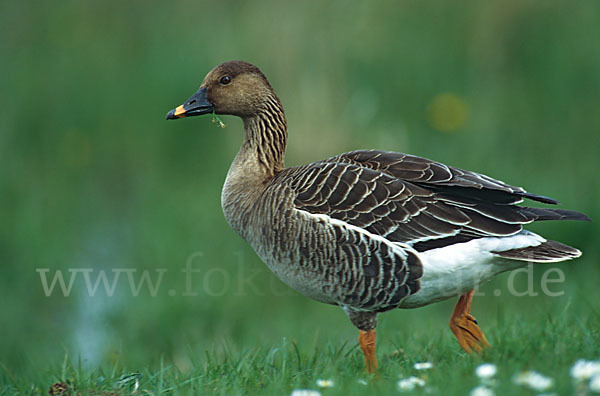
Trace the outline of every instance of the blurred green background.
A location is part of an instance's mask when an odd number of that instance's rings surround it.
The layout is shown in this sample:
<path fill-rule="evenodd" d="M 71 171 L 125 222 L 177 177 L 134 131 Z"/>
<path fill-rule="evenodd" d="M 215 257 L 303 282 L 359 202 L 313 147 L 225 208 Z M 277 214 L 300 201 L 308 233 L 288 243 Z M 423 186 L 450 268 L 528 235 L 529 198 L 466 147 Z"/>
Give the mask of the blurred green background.
<path fill-rule="evenodd" d="M 191 96 L 209 70 L 223 61 L 241 59 L 254 63 L 267 75 L 286 109 L 290 131 L 287 165 L 299 165 L 358 148 L 375 148 L 411 153 L 486 174 L 561 201 L 561 207 L 582 211 L 599 220 L 600 122 L 600 2 L 536 1 L 397 2 L 173 1 L 65 1 L 57 2 L 2 2 L 0 9 L 1 45 L 0 166 L 0 357 L 5 379 L 17 373 L 33 378 L 60 365 L 65 356 L 93 367 L 119 361 L 129 368 L 158 365 L 161 358 L 184 371 L 207 350 L 238 350 L 254 346 L 279 345 L 284 336 L 306 351 L 330 341 L 355 343 L 356 331 L 339 308 L 316 303 L 294 293 L 272 276 L 252 251 L 227 225 L 220 210 L 220 190 L 229 164 L 243 139 L 241 121 L 226 116 L 227 129 L 216 128 L 207 117 L 165 122 L 165 113 Z M 481 289 L 485 295 L 475 300 L 474 312 L 484 330 L 507 332 L 518 317 L 533 321 L 570 311 L 583 322 L 599 313 L 600 273 L 597 223 L 558 222 L 535 225 L 531 229 L 584 250 L 584 257 L 574 262 L 536 268 L 532 282 L 537 296 L 509 296 L 506 274 Z M 389 351 L 402 343 L 403 335 L 419 332 L 434 340 L 453 337 L 446 325 L 454 300 L 413 311 L 395 311 L 380 316 L 380 349 Z M 155 297 L 143 286 L 138 296 L 132 295 L 126 273 L 122 273 L 112 297 L 101 288 L 90 298 L 80 271 L 67 298 L 57 289 L 47 298 L 37 269 L 46 269 L 49 282 L 60 269 L 68 282 L 70 269 L 92 269 L 92 282 L 103 269 L 112 281 L 113 269 L 133 269 L 136 284 L 146 269 L 156 284 L 158 269 L 164 273 Z M 566 283 L 553 284 L 551 289 L 565 292 L 559 297 L 544 296 L 539 286 L 542 273 L 553 266 L 565 271 Z M 182 271 L 188 261 L 201 272 L 192 274 L 191 290 Z M 525 290 L 529 281 L 519 274 L 516 289 Z M 187 289 L 198 296 L 183 296 Z"/>

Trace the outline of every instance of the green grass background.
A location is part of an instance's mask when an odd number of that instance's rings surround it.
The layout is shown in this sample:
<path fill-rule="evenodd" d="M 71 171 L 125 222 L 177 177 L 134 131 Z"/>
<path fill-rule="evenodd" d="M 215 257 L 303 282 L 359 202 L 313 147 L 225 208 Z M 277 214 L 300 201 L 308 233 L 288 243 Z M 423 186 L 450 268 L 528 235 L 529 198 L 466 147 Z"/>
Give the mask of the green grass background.
<path fill-rule="evenodd" d="M 600 3 L 592 1 L 400 1 L 363 2 L 211 1 L 64 1 L 58 2 L 1 2 L 0 13 L 2 77 L 0 103 L 0 394 L 45 394 L 53 382 L 68 380 L 78 388 L 130 393 L 130 388 L 113 389 L 120 375 L 140 371 L 142 387 L 155 393 L 286 394 L 299 387 L 315 388 L 315 378 L 335 378 L 337 385 L 323 394 L 396 393 L 395 380 L 411 374 L 414 361 L 432 361 L 437 367 L 427 375 L 433 393 L 465 394 L 477 383 L 471 371 L 480 361 L 494 361 L 500 368 L 498 394 L 531 394 L 512 385 L 509 378 L 521 369 L 536 369 L 556 378 L 559 395 L 572 392 L 567 370 L 576 358 L 600 358 L 600 255 L 597 223 L 544 223 L 531 228 L 585 251 L 582 259 L 558 265 L 567 280 L 550 288 L 565 293 L 558 297 L 544 296 L 539 286 L 546 266 L 537 266 L 532 279 L 536 296 L 510 296 L 506 274 L 482 288 L 473 311 L 495 348 L 482 358 L 471 359 L 460 350 L 447 326 L 454 300 L 413 311 L 394 311 L 380 316 L 379 337 L 380 379 L 364 387 L 355 382 L 362 374 L 362 357 L 356 346 L 356 331 L 340 309 L 314 302 L 291 291 L 271 275 L 245 242 L 228 227 L 220 211 L 220 191 L 228 166 L 242 141 L 241 121 L 226 116 L 224 131 L 212 125 L 209 116 L 166 123 L 164 114 L 190 96 L 213 65 L 241 58 L 259 66 L 270 80 L 285 106 L 290 132 L 287 165 L 297 165 L 358 148 L 375 148 L 412 153 L 480 172 L 560 200 L 562 205 L 600 219 L 600 155 Z M 145 290 L 133 297 L 124 274 L 111 298 L 101 291 L 89 298 L 79 277 L 70 296 L 45 296 L 37 269 L 65 270 L 72 268 L 151 270 L 167 269 L 156 297 Z M 451 133 L 437 130 L 431 124 L 432 100 L 445 92 L 458 97 L 467 120 Z M 182 296 L 187 286 L 181 270 L 194 253 L 193 290 L 198 296 Z M 519 274 L 515 288 L 525 291 L 529 281 Z"/>

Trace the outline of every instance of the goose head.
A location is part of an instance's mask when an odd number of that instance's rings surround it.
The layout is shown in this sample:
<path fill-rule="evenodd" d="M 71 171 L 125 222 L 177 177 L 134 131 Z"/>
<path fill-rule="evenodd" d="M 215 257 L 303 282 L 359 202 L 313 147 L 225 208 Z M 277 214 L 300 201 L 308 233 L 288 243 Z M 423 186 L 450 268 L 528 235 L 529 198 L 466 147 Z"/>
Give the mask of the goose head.
<path fill-rule="evenodd" d="M 254 65 L 241 61 L 230 61 L 217 66 L 207 74 L 199 88 L 185 103 L 167 113 L 166 120 L 213 113 L 238 116 L 242 118 L 248 118 L 260 113 L 269 97 L 275 95 L 269 83 L 263 73 Z"/>

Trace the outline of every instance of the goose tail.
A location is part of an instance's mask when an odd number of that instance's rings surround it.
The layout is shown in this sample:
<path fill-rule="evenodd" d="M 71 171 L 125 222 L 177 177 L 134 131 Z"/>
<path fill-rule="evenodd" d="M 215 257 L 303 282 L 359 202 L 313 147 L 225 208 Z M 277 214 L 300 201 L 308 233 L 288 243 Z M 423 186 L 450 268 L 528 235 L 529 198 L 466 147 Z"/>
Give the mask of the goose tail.
<path fill-rule="evenodd" d="M 576 258 L 581 256 L 581 251 L 577 249 L 559 242 L 550 240 L 547 240 L 539 245 L 509 250 L 493 252 L 496 255 L 504 258 L 522 261 L 526 261 L 540 263 L 550 263 L 563 261 Z"/>

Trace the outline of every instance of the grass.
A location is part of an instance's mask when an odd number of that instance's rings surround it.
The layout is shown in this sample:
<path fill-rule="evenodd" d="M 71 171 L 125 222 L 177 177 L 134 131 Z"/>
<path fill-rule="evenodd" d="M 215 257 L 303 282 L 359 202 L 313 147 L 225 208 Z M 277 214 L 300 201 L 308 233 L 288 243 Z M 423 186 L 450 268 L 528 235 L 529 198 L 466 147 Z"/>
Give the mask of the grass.
<path fill-rule="evenodd" d="M 494 388 L 498 394 L 533 395 L 533 391 L 513 383 L 514 375 L 525 370 L 535 370 L 554 379 L 555 383 L 551 390 L 557 394 L 573 394 L 574 386 L 568 370 L 580 358 L 597 359 L 599 355 L 590 353 L 600 340 L 600 322 L 596 316 L 584 321 L 572 314 L 553 315 L 545 313 L 536 318 L 519 316 L 512 318 L 508 327 L 494 327 L 487 332 L 493 347 L 478 356 L 471 357 L 462 352 L 449 331 L 435 329 L 402 336 L 391 334 L 386 325 L 378 352 L 380 368 L 377 378 L 364 373 L 361 353 L 353 340 L 320 342 L 313 348 L 285 339 L 269 345 L 233 348 L 226 343 L 200 354 L 188 350 L 189 365 L 184 368 L 178 367 L 177 363 L 161 357 L 156 366 L 131 367 L 124 363 L 125 357 L 117 356 L 112 365 L 100 368 L 84 367 L 80 361 L 66 354 L 62 363 L 37 373 L 34 381 L 28 382 L 5 367 L 1 375 L 5 383 L 0 394 L 45 395 L 51 384 L 62 382 L 83 394 L 101 395 L 110 394 L 128 395 L 132 393 L 137 378 L 141 394 L 192 395 L 196 394 L 239 395 L 251 394 L 272 395 L 290 394 L 294 389 L 318 389 L 316 379 L 333 379 L 335 386 L 321 390 L 324 395 L 398 394 L 397 380 L 413 375 L 423 378 L 427 385 L 409 394 L 442 394 L 455 395 L 466 394 L 480 382 L 474 374 L 475 367 L 484 362 L 493 362 L 499 367 Z M 414 362 L 431 361 L 435 367 L 423 372 L 413 369 Z"/>
<path fill-rule="evenodd" d="M 0 2 L 2 80 L 0 100 L 0 388 L 4 394 L 47 394 L 50 384 L 67 380 L 83 393 L 106 392 L 131 393 L 131 387 L 115 389 L 115 381 L 139 371 L 140 388 L 154 393 L 289 394 L 293 388 L 314 387 L 317 378 L 333 378 L 337 385 L 322 394 L 392 393 L 400 376 L 413 375 L 412 362 L 433 361 L 427 382 L 434 392 L 465 395 L 476 383 L 472 369 L 481 361 L 495 362 L 500 369 L 497 394 L 534 394 L 514 386 L 510 380 L 519 369 L 532 368 L 555 378 L 557 394 L 573 394 L 567 369 L 578 358 L 599 358 L 600 247 L 597 224 L 561 222 L 532 225 L 532 230 L 583 250 L 582 259 L 554 266 L 537 266 L 531 277 L 532 293 L 520 297 L 509 294 L 507 273 L 485 286 L 474 304 L 474 312 L 494 347 L 482 357 L 470 358 L 461 352 L 447 326 L 453 300 L 412 311 L 392 312 L 379 316 L 380 378 L 363 387 L 355 381 L 364 375 L 355 330 L 339 308 L 318 304 L 294 293 L 271 274 L 242 239 L 227 226 L 221 213 L 219 193 L 228 167 L 241 142 L 241 121 L 223 116 L 227 129 L 216 128 L 207 117 L 167 123 L 163 115 L 194 92 L 206 72 L 220 62 L 237 58 L 253 62 L 265 72 L 282 100 L 290 128 L 287 165 L 298 165 L 359 148 L 375 148 L 415 154 L 486 174 L 562 201 L 560 207 L 582 211 L 594 219 L 600 218 L 598 135 L 600 128 L 600 3 L 515 0 L 448 2 L 348 2 L 206 1 L 85 2 L 65 0 L 58 3 Z M 70 296 L 44 294 L 38 269 L 68 273 L 69 268 L 98 271 L 132 270 L 137 280 L 144 270 L 156 280 L 156 270 L 166 270 L 155 296 L 145 288 L 134 297 L 123 274 L 112 296 L 102 291 L 89 297 L 81 272 Z M 560 268 L 566 279 L 549 287 L 565 293 L 555 298 L 544 294 L 540 286 L 546 269 Z M 190 261 L 200 272 L 193 275 L 190 292 L 182 271 Z M 515 290 L 527 290 L 530 282 L 523 273 L 515 278 Z"/>

